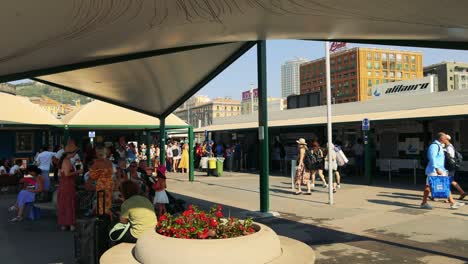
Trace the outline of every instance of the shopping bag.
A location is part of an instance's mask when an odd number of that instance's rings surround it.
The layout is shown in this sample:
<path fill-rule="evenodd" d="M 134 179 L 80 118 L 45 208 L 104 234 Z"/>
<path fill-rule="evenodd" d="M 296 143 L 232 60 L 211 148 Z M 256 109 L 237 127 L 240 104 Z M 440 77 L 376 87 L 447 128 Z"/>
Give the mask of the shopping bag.
<path fill-rule="evenodd" d="M 450 194 L 450 177 L 446 176 L 428 176 L 428 181 L 431 191 L 433 199 L 434 198 L 449 198 Z"/>

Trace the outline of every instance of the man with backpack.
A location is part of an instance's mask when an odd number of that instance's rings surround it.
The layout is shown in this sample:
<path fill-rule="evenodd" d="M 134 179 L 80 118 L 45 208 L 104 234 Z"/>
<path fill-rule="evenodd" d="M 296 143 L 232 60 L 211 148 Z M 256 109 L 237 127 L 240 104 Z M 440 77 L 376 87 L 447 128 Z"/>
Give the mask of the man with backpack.
<path fill-rule="evenodd" d="M 431 190 L 429 183 L 429 177 L 434 176 L 444 177 L 448 177 L 448 173 L 445 167 L 445 162 L 444 145 L 447 145 L 448 141 L 448 136 L 444 133 L 441 132 L 437 134 L 436 139 L 429 147 L 427 153 L 428 163 L 426 169 L 426 175 L 428 178 L 425 188 L 422 202 L 420 208 L 425 209 L 431 210 L 432 206 L 427 203 L 428 197 Z M 451 209 L 456 209 L 465 204 L 456 202 L 453 200 L 452 196 L 449 191 L 448 198 Z M 450 188 L 449 185 L 445 187 Z"/>
<path fill-rule="evenodd" d="M 455 175 L 456 171 L 460 168 L 463 158 L 461 154 L 455 150 L 454 146 L 451 143 L 451 138 L 448 134 L 447 137 L 447 142 L 445 146 L 445 166 L 448 171 L 449 178 L 450 176 L 451 178 L 451 185 L 458 191 L 460 195 L 459 200 L 463 200 L 464 199 L 466 195 L 464 191 L 460 186 L 455 180 Z"/>

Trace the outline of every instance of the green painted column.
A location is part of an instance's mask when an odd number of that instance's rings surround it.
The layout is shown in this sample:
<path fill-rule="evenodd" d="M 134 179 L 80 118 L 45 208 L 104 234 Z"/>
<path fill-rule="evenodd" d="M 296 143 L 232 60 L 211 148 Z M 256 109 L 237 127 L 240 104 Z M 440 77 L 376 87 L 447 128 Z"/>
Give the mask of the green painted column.
<path fill-rule="evenodd" d="M 258 114 L 259 130 L 258 130 L 260 154 L 260 212 L 269 212 L 269 144 L 267 102 L 267 80 L 266 47 L 266 40 L 262 40 L 257 42 L 257 50 L 258 84 Z"/>
<path fill-rule="evenodd" d="M 195 155 L 194 148 L 194 133 L 193 128 L 191 125 L 188 129 L 188 134 L 189 140 L 188 145 L 189 143 L 189 181 L 193 182 L 194 180 L 194 159 Z"/>
<path fill-rule="evenodd" d="M 151 152 L 150 154 L 151 147 L 150 149 L 151 141 L 151 135 L 149 130 L 147 130 L 146 133 L 146 147 L 147 145 L 146 151 L 147 163 L 148 167 L 151 167 L 152 163 L 151 162 Z"/>
<path fill-rule="evenodd" d="M 372 161 L 371 148 L 371 141 L 370 143 L 371 137 L 371 132 L 369 131 L 363 131 L 364 135 L 364 169 L 365 179 L 367 184 L 370 185 L 372 184 L 372 170 L 371 165 Z"/>
<path fill-rule="evenodd" d="M 64 130 L 63 136 L 63 140 L 62 144 L 64 145 L 64 148 L 67 144 L 70 136 L 69 135 L 69 129 L 67 125 L 65 125 Z"/>
<path fill-rule="evenodd" d="M 165 148 L 166 138 L 166 134 L 165 117 L 161 117 L 160 120 L 160 132 L 159 130 L 160 136 L 160 159 L 160 164 L 165 166 L 166 164 L 166 153 Z"/>

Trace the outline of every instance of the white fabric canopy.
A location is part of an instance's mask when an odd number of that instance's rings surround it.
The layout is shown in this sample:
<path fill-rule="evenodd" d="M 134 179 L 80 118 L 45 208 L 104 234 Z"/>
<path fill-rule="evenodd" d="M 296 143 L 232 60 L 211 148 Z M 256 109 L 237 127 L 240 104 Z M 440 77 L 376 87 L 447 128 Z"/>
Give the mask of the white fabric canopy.
<path fill-rule="evenodd" d="M 59 126 L 64 125 L 51 114 L 42 108 L 38 105 L 31 102 L 28 98 L 9 94 L 0 92 L 0 100 L 1 104 L 0 111 L 0 124 L 5 125 L 11 124 L 20 125 L 54 125 Z"/>
<path fill-rule="evenodd" d="M 97 127 L 107 127 L 115 129 L 116 127 L 123 128 L 134 129 L 135 126 L 142 127 L 146 126 L 149 127 L 159 126 L 161 121 L 157 118 L 107 103 L 96 100 L 85 105 L 64 116 L 62 120 L 64 124 L 70 127 L 84 127 L 88 128 Z M 185 122 L 176 116 L 172 114 L 165 119 L 166 126 L 188 126 Z"/>
<path fill-rule="evenodd" d="M 248 46 L 242 46 L 247 41 L 263 39 L 327 39 L 407 41 L 401 44 L 428 45 L 440 45 L 466 48 L 468 37 L 467 1 L 405 0 L 329 0 L 325 1 L 307 0 L 139 0 L 118 1 L 114 0 L 45 0 L 39 1 L 5 0 L 0 3 L 0 60 L 0 82 L 32 77 L 58 84 L 70 89 L 155 116 L 166 115 L 244 52 Z M 189 51 L 182 47 L 227 42 L 235 43 L 207 47 Z M 158 57 L 147 58 L 157 54 L 165 54 Z M 177 50 L 178 54 L 166 55 Z M 413 40 L 424 42 L 407 42 Z"/>

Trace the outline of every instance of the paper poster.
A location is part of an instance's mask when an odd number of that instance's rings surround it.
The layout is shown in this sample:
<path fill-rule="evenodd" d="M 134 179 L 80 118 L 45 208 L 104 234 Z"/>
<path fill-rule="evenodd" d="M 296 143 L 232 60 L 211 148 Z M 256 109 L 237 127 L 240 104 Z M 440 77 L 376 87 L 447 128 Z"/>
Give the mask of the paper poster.
<path fill-rule="evenodd" d="M 415 155 L 419 154 L 420 145 L 420 141 L 419 138 L 406 138 L 405 143 L 405 148 L 406 154 L 411 155 Z"/>

